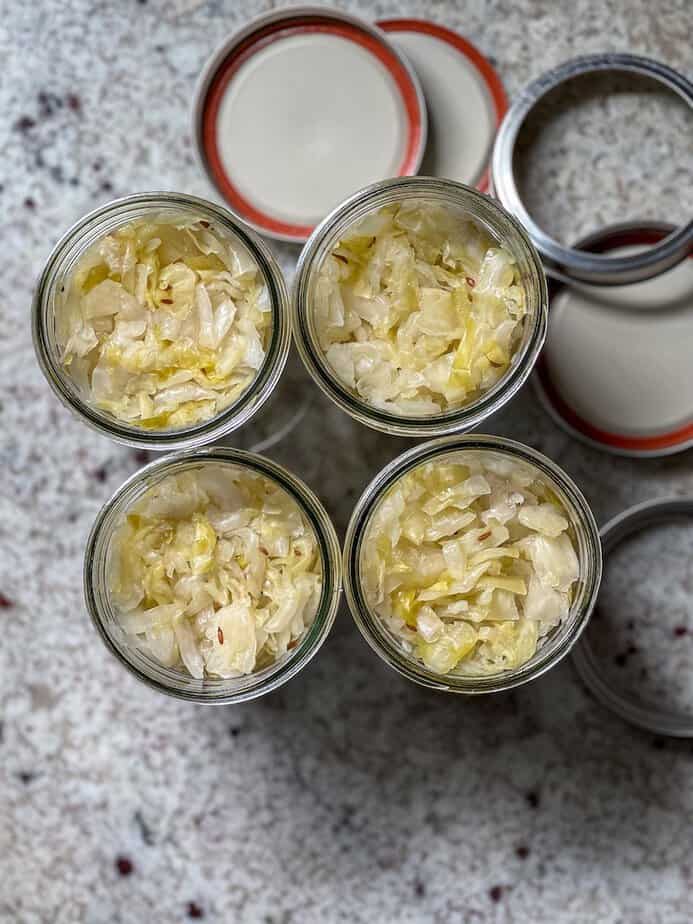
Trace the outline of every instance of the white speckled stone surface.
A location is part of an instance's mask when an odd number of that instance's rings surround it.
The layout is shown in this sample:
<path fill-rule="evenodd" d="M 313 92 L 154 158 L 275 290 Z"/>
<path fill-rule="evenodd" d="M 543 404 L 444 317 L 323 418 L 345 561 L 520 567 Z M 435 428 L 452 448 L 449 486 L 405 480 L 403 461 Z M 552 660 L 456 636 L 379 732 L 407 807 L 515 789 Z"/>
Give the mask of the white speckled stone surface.
<path fill-rule="evenodd" d="M 108 656 L 87 620 L 80 591 L 82 546 L 98 506 L 138 464 L 135 454 L 89 432 L 54 400 L 34 363 L 29 334 L 30 289 L 54 241 L 77 216 L 112 197 L 152 187 L 209 193 L 190 146 L 189 111 L 192 87 L 208 52 L 236 25 L 274 3 L 225 0 L 63 0 L 5 0 L 0 19 L 0 251 L 3 259 L 0 292 L 0 621 L 0 921 L 4 924 L 172 924 L 196 918 L 233 924 L 328 924 L 334 922 L 472 924 L 688 924 L 693 918 L 693 743 L 658 740 L 625 726 L 590 700 L 567 662 L 539 681 L 514 693 L 475 701 L 432 695 L 407 684 L 378 662 L 342 611 L 329 641 L 305 672 L 267 699 L 237 708 L 204 709 L 170 700 L 142 687 Z M 634 131 L 636 105 L 625 91 L 622 110 L 587 100 L 576 122 L 538 134 L 545 155 L 526 177 L 537 215 L 567 240 L 608 220 L 640 214 L 675 220 L 693 212 L 690 151 L 665 125 L 685 127 L 683 114 L 650 94 L 636 109 L 645 131 Z M 361 0 L 348 6 L 367 15 L 423 14 L 458 29 L 492 55 L 510 93 L 545 69 L 577 53 L 624 48 L 690 68 L 691 7 L 682 0 L 489 0 L 396 0 L 374 4 Z M 638 499 L 693 492 L 692 453 L 657 461 L 622 461 L 582 447 L 554 427 L 527 389 L 487 430 L 517 436 L 549 454 L 577 478 L 601 521 Z M 273 452 L 318 490 L 343 530 L 353 501 L 371 475 L 405 445 L 360 428 L 318 397 L 297 432 Z M 624 168 L 614 152 L 614 123 L 631 127 Z M 297 252 L 282 248 L 283 264 L 289 268 Z M 569 140 L 576 124 L 579 150 Z"/>

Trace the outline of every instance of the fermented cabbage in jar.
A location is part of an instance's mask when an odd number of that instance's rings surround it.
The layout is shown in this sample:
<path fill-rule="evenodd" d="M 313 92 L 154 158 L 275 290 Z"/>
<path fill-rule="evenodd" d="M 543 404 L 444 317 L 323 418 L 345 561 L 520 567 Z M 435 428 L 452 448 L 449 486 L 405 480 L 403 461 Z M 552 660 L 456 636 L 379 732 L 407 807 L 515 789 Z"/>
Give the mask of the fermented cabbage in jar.
<path fill-rule="evenodd" d="M 268 666 L 297 646 L 315 618 L 322 592 L 322 561 L 315 533 L 297 503 L 277 483 L 257 472 L 233 464 L 210 464 L 168 475 L 147 490 L 127 511 L 113 536 L 109 558 L 109 592 L 123 629 L 136 643 L 166 667 L 182 668 L 195 678 L 244 676 Z"/>
<path fill-rule="evenodd" d="M 97 240 L 82 254 L 58 294 L 55 307 L 56 329 L 63 367 L 88 402 L 132 427 L 153 431 L 184 428 L 215 417 L 239 399 L 257 377 L 265 357 L 272 327 L 272 316 L 268 288 L 255 261 L 242 244 L 205 219 L 158 217 L 129 222 Z"/>
<path fill-rule="evenodd" d="M 531 659 L 553 631 L 568 617 L 579 567 L 569 515 L 549 482 L 536 467 L 495 451 L 467 450 L 420 464 L 400 477 L 378 503 L 366 526 L 361 557 L 361 578 L 367 603 L 405 651 L 435 673 L 480 676 L 516 669 Z"/>
<path fill-rule="evenodd" d="M 314 325 L 325 362 L 341 385 L 367 404 L 400 417 L 422 417 L 450 412 L 475 402 L 504 377 L 522 340 L 527 299 L 514 256 L 467 216 L 441 204 L 415 199 L 377 209 L 357 222 L 344 233 L 322 262 L 313 295 Z"/>

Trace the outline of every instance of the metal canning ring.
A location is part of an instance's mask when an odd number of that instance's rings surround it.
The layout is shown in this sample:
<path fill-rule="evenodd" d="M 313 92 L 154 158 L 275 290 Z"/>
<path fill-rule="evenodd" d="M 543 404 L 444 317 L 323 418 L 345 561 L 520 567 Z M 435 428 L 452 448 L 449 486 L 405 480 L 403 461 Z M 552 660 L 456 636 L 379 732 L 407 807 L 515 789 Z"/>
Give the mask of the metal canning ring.
<path fill-rule="evenodd" d="M 520 196 L 514 175 L 513 158 L 517 137 L 529 113 L 544 96 L 562 83 L 586 74 L 609 71 L 637 73 L 668 87 L 693 109 L 693 84 L 684 76 L 666 65 L 648 58 L 622 53 L 605 53 L 576 58 L 547 72 L 525 87 L 514 100 L 503 121 L 497 135 L 492 158 L 492 177 L 495 194 L 503 206 L 518 218 L 525 227 L 541 256 L 548 274 L 567 281 L 580 281 L 588 283 L 621 285 L 644 280 L 660 274 L 685 258 L 693 244 L 693 220 L 688 221 L 646 252 L 616 257 L 589 253 L 561 245 L 542 230 L 530 216 Z"/>
<path fill-rule="evenodd" d="M 600 703 L 628 722 L 655 733 L 676 737 L 693 737 L 693 717 L 638 703 L 610 685 L 590 644 L 587 632 L 583 632 L 573 650 L 572 661 L 584 684 Z M 600 531 L 605 567 L 609 555 L 620 542 L 629 536 L 653 526 L 693 519 L 693 497 L 658 499 L 637 504 L 620 513 L 605 524 Z"/>

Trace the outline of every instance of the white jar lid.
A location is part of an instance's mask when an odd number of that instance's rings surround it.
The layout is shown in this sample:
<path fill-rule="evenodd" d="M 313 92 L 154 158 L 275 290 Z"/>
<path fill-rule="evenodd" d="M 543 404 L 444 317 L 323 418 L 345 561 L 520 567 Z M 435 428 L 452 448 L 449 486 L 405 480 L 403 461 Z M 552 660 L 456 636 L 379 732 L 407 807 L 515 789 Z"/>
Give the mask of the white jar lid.
<path fill-rule="evenodd" d="M 542 402 L 559 424 L 582 440 L 613 453 L 636 456 L 656 456 L 678 452 L 693 444 L 693 259 L 688 259 L 652 279 L 625 286 L 553 286 L 546 344 L 534 380 Z M 671 225 L 630 223 L 605 229 L 576 245 L 581 249 L 617 255 L 644 251 L 661 240 L 673 229 Z"/>
<path fill-rule="evenodd" d="M 417 73 L 425 96 L 428 113 L 428 140 L 421 171 L 425 175 L 451 179 L 486 191 L 489 186 L 489 164 L 495 135 L 508 106 L 503 86 L 492 65 L 474 45 L 454 31 L 432 22 L 415 19 L 392 19 L 379 21 L 378 26 L 390 35 L 394 43 L 407 57 Z"/>
<path fill-rule="evenodd" d="M 235 212 L 258 231 L 283 240 L 303 242 L 327 213 L 356 190 L 387 177 L 417 173 L 426 143 L 426 109 L 418 81 L 409 64 L 380 30 L 353 16 L 327 8 L 299 7 L 272 12 L 256 19 L 228 39 L 209 61 L 198 86 L 194 108 L 195 136 L 203 166 L 221 196 Z"/>

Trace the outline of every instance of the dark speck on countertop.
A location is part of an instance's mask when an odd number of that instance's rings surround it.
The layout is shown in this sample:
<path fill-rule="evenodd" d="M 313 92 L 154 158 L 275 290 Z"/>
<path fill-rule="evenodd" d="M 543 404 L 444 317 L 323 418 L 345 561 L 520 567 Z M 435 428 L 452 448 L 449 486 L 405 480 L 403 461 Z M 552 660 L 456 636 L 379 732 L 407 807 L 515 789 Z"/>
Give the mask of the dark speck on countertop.
<path fill-rule="evenodd" d="M 128 877 L 133 873 L 134 869 L 133 863 L 129 857 L 120 854 L 116 859 L 115 864 L 117 871 L 121 877 Z"/>
<path fill-rule="evenodd" d="M 107 480 L 107 470 L 106 466 L 99 466 L 92 472 L 93 476 L 98 482 L 102 483 Z"/>
<path fill-rule="evenodd" d="M 40 91 L 37 97 L 39 105 L 39 111 L 41 118 L 48 118 L 54 115 L 57 110 L 63 108 L 63 100 L 55 94 L 44 91 Z"/>
<path fill-rule="evenodd" d="M 133 449 L 132 454 L 134 459 L 139 465 L 143 465 L 147 464 L 150 460 L 150 454 L 146 450 L 142 449 Z"/>
<path fill-rule="evenodd" d="M 16 120 L 14 124 L 15 129 L 21 132 L 27 132 L 36 126 L 36 120 L 29 116 L 25 115 Z"/>
<path fill-rule="evenodd" d="M 155 838 L 152 830 L 145 820 L 142 812 L 139 810 L 135 812 L 134 817 L 135 822 L 139 830 L 143 842 L 148 846 L 153 846 L 155 842 Z"/>

